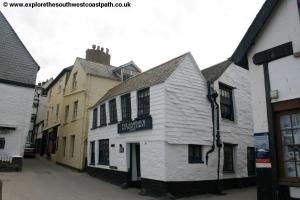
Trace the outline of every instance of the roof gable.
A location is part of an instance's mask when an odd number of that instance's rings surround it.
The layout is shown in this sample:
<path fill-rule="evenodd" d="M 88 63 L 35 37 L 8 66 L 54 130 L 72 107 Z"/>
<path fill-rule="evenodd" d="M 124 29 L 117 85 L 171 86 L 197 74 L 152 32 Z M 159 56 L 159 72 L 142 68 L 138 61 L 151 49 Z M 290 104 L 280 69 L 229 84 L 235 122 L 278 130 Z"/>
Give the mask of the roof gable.
<path fill-rule="evenodd" d="M 226 60 L 222 62 L 205 69 L 201 71 L 207 81 L 213 82 L 219 78 L 226 70 L 230 65 L 232 62 L 230 60 Z"/>
<path fill-rule="evenodd" d="M 0 10 L 0 79 L 8 82 L 12 82 L 20 85 L 29 86 L 34 86 L 36 79 L 36 75 L 39 69 L 39 66 L 30 54 L 18 36 L 4 16 Z"/>
<path fill-rule="evenodd" d="M 130 78 L 111 89 L 96 103 L 93 107 L 105 101 L 118 95 L 145 88 L 164 82 L 175 70 L 189 53 L 187 53 L 180 56 L 162 64 L 149 70 L 142 73 L 136 75 Z"/>
<path fill-rule="evenodd" d="M 256 38 L 267 21 L 275 8 L 281 0 L 266 0 L 262 7 L 256 16 L 246 33 L 231 57 L 231 60 L 236 64 L 244 68 L 248 69 L 248 65 L 247 54 L 249 50 L 254 43 Z"/>

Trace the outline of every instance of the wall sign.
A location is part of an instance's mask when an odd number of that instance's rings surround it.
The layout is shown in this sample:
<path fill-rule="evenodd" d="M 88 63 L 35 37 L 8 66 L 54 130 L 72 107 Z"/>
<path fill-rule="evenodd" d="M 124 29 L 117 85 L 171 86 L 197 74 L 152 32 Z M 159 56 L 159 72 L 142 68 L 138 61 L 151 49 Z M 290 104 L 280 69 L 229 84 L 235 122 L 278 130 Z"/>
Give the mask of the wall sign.
<path fill-rule="evenodd" d="M 256 168 L 271 168 L 271 161 L 269 143 L 269 138 L 268 133 L 257 133 L 255 134 L 254 135 L 255 139 L 255 143 L 256 161 Z"/>
<path fill-rule="evenodd" d="M 147 117 L 134 120 L 135 121 L 124 122 L 120 122 L 118 125 L 118 133 L 122 133 L 131 132 L 142 130 L 148 129 L 152 129 L 152 118 L 151 116 L 147 116 Z"/>

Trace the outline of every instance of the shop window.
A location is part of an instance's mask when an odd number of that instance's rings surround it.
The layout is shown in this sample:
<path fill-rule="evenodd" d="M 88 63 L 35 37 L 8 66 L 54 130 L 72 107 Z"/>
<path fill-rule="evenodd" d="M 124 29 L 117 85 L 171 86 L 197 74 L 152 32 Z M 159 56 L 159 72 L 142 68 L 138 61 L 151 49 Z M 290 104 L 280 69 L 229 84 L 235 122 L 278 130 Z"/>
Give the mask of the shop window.
<path fill-rule="evenodd" d="M 102 139 L 104 140 L 99 140 L 99 155 L 98 164 L 103 165 L 109 165 L 109 140 L 107 139 Z"/>
<path fill-rule="evenodd" d="M 100 107 L 100 126 L 106 126 L 107 125 L 106 120 L 106 109 L 105 104 L 102 104 Z"/>
<path fill-rule="evenodd" d="M 95 142 L 93 141 L 91 142 L 90 143 L 90 165 L 95 165 Z"/>
<path fill-rule="evenodd" d="M 98 106 L 97 108 L 93 109 L 93 118 L 92 125 L 92 129 L 95 129 L 97 127 L 98 115 Z"/>
<path fill-rule="evenodd" d="M 131 100 L 130 93 L 126 94 L 121 96 L 121 103 L 122 117 L 122 121 L 130 121 L 131 119 Z"/>
<path fill-rule="evenodd" d="M 202 156 L 202 146 L 200 145 L 195 145 L 189 144 L 188 147 L 188 159 L 189 163 L 203 163 Z"/>
<path fill-rule="evenodd" d="M 109 101 L 109 106 L 110 122 L 111 124 L 116 123 L 117 123 L 118 119 L 117 121 L 117 112 L 116 103 L 116 99 L 113 99 Z"/>
<path fill-rule="evenodd" d="M 234 121 L 234 117 L 233 102 L 233 98 L 232 87 L 227 86 L 221 83 L 219 84 L 220 96 L 220 100 L 221 114 L 222 118 L 228 119 L 229 120 Z"/>
<path fill-rule="evenodd" d="M 137 93 L 138 109 L 138 117 L 141 117 L 149 115 L 150 111 L 150 95 L 149 88 L 145 88 L 147 89 L 139 90 Z"/>
<path fill-rule="evenodd" d="M 256 171 L 255 162 L 255 151 L 254 147 L 247 147 L 247 163 L 248 173 L 249 177 L 251 175 L 255 175 Z"/>
<path fill-rule="evenodd" d="M 281 152 L 280 160 L 281 162 L 281 174 L 288 178 L 293 178 L 300 177 L 300 113 L 299 111 L 297 112 L 292 112 L 289 114 L 285 114 L 280 116 L 280 124 L 279 122 L 280 127 L 279 131 L 278 131 L 281 138 L 281 147 L 279 152 Z"/>
<path fill-rule="evenodd" d="M 224 146 L 223 151 L 224 149 L 224 157 L 223 172 L 234 172 L 234 149 L 235 145 L 230 144 L 226 144 L 225 142 Z"/>

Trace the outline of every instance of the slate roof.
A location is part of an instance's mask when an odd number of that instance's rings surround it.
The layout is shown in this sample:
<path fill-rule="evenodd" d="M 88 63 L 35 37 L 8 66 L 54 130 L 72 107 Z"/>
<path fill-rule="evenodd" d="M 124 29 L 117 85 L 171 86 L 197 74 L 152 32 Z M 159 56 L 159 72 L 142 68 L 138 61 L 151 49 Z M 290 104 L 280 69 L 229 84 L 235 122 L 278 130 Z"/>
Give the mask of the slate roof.
<path fill-rule="evenodd" d="M 73 68 L 73 66 L 69 66 L 71 67 L 67 67 L 62 70 L 50 84 L 46 87 L 46 91 L 48 91 L 52 86 L 53 88 L 53 86 L 57 81 L 58 83 L 58 81 L 66 72 L 70 72 Z"/>
<path fill-rule="evenodd" d="M 219 78 L 225 71 L 230 65 L 233 62 L 229 60 L 226 60 L 222 62 L 205 69 L 201 71 L 207 81 L 213 82 Z"/>
<path fill-rule="evenodd" d="M 236 64 L 244 68 L 248 69 L 248 65 L 247 54 L 249 50 L 254 43 L 257 36 L 271 15 L 273 11 L 278 4 L 281 0 L 266 0 L 262 7 L 256 16 L 246 33 L 231 57 L 231 60 Z"/>
<path fill-rule="evenodd" d="M 88 74 L 105 77 L 108 78 L 117 80 L 121 80 L 112 72 L 117 68 L 112 66 L 102 64 L 100 63 L 89 61 L 85 59 L 79 58 L 77 58 L 78 61 L 85 71 Z"/>
<path fill-rule="evenodd" d="M 185 53 L 185 54 L 171 60 L 151 69 L 142 73 L 136 75 L 130 78 L 111 89 L 93 106 L 91 107 L 94 107 L 99 104 L 113 97 L 133 91 L 149 87 L 163 82 L 167 80 L 167 79 L 175 70 L 189 53 Z"/>
<path fill-rule="evenodd" d="M 35 60 L 32 57 L 9 23 L 4 16 L 0 10 L 0 81 L 3 82 L 19 85 L 30 87 L 34 87 L 36 79 L 36 75 L 39 69 L 39 67 Z"/>

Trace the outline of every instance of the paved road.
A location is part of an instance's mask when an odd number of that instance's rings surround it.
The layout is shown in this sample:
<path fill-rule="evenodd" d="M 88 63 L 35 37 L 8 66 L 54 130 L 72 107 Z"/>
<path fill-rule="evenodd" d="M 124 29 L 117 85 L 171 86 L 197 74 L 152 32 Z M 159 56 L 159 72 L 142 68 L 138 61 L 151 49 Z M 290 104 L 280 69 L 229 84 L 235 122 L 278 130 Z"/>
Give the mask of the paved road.
<path fill-rule="evenodd" d="M 147 196 L 142 196 L 138 194 L 140 190 L 132 188 L 124 190 L 119 187 L 90 176 L 85 173 L 80 173 L 57 165 L 41 158 L 34 159 L 25 159 L 24 164 L 23 172 L 0 173 L 0 178 L 3 182 L 3 200 L 119 200 L 154 200 L 155 198 Z M 186 198 L 182 198 L 182 200 L 200 200 L 204 199 L 211 200 L 255 200 L 255 188 L 246 188 L 248 189 L 236 190 L 229 190 L 225 196 L 203 195 Z"/>

